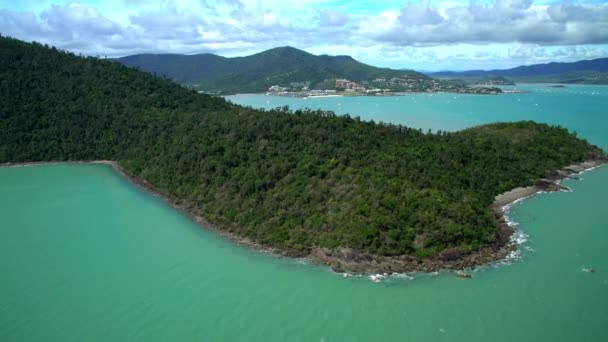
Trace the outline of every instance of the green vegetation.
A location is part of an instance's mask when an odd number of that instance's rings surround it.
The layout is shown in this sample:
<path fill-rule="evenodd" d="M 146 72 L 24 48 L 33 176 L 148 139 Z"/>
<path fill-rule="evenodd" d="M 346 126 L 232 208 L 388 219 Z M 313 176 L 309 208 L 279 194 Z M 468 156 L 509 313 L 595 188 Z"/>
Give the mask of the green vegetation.
<path fill-rule="evenodd" d="M 302 82 L 309 81 L 311 89 L 334 89 L 336 78 L 345 78 L 358 82 L 379 78 L 408 77 L 414 79 L 429 79 L 429 77 L 417 72 L 374 67 L 359 62 L 348 56 L 330 56 L 324 55 L 318 56 L 290 47 L 279 47 L 246 57 L 226 58 L 211 54 L 193 55 L 135 55 L 116 59 L 121 63 L 148 72 L 168 77 L 183 85 L 195 85 L 196 88 L 210 92 L 263 92 L 273 85 L 289 86 L 291 82 Z"/>
<path fill-rule="evenodd" d="M 603 154 L 601 150 L 574 136 L 562 128 L 527 122 L 487 125 L 453 133 L 427 133 L 401 126 L 370 122 L 322 111 L 289 111 L 285 108 L 263 111 L 233 105 L 220 98 L 198 94 L 166 80 L 125 67 L 115 62 L 79 57 L 37 44 L 31 44 L 8 38 L 0 39 L 0 163 L 9 162 L 110 159 L 118 161 L 130 173 L 146 180 L 171 197 L 178 198 L 199 209 L 209 221 L 225 229 L 267 245 L 299 252 L 314 245 L 331 248 L 346 247 L 385 255 L 408 254 L 426 256 L 454 247 L 469 252 L 496 239 L 497 227 L 489 207 L 495 195 L 515 187 L 528 185 L 551 170 Z"/>

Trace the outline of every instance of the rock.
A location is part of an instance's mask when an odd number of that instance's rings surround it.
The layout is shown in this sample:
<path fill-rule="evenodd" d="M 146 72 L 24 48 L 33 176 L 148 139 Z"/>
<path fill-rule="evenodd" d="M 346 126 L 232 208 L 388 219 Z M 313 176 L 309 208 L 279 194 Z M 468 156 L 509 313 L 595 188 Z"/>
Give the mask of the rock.
<path fill-rule="evenodd" d="M 443 251 L 438 256 L 439 260 L 446 261 L 452 261 L 459 260 L 463 258 L 464 254 L 459 248 L 455 247 L 456 248 L 450 248 Z"/>
<path fill-rule="evenodd" d="M 331 270 L 336 273 L 343 273 L 345 272 L 344 269 L 342 269 L 340 265 L 334 265 L 330 267 Z"/>
<path fill-rule="evenodd" d="M 456 272 L 457 277 L 460 278 L 464 278 L 466 279 L 471 278 L 473 277 L 469 274 L 468 274 L 461 270 L 460 270 Z"/>

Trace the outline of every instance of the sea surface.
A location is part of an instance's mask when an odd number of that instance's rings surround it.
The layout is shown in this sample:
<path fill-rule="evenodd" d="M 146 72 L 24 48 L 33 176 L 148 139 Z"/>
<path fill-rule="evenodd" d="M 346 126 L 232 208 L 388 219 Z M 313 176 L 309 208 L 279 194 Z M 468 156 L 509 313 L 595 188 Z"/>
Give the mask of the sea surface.
<path fill-rule="evenodd" d="M 0 168 L 0 341 L 471 341 L 605 341 L 608 318 L 608 167 L 601 167 L 564 183 L 574 191 L 539 195 L 513 205 L 508 215 L 522 233 L 519 259 L 476 269 L 472 279 L 460 279 L 449 273 L 384 276 L 351 276 L 333 273 L 325 267 L 312 265 L 304 260 L 282 259 L 235 245 L 196 225 L 186 216 L 126 181 L 106 165 L 65 164 Z M 280 106 L 321 108 L 377 121 L 391 122 L 432 130 L 455 130 L 483 123 L 528 119 L 563 125 L 608 150 L 608 87 L 588 86 L 549 88 L 545 85 L 516 86 L 530 93 L 495 96 L 440 94 L 418 94 L 395 97 L 371 97 L 300 99 L 259 95 L 240 95 L 229 97 L 232 102 L 271 109 Z"/>

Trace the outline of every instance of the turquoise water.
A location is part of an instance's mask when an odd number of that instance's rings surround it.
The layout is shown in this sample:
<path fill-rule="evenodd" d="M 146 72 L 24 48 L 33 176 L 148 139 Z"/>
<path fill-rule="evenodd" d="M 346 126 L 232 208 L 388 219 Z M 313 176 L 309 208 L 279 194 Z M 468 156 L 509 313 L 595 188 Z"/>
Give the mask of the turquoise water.
<path fill-rule="evenodd" d="M 510 216 L 528 236 L 521 249 L 522 257 L 509 265 L 500 264 L 476 270 L 473 279 L 460 279 L 450 274 L 391 277 L 376 283 L 365 277 L 345 277 L 301 260 L 280 259 L 234 245 L 192 223 L 187 217 L 119 177 L 108 166 L 79 164 L 0 168 L 0 341 L 383 341 L 603 341 L 608 320 L 608 222 L 605 214 L 608 202 L 608 167 L 602 167 L 566 182 L 575 191 L 536 196 L 513 206 Z M 409 95 L 399 99 L 400 106 L 394 98 L 330 98 L 307 100 L 246 95 L 231 97 L 236 102 L 253 104 L 268 101 L 269 108 L 306 101 L 331 109 L 339 103 L 354 115 L 420 127 L 451 130 L 485 122 L 526 118 L 563 124 L 608 150 L 608 87 L 572 87 L 560 89 L 530 86 L 531 93 L 500 96 L 458 96 L 450 101 L 451 94 Z M 377 105 L 386 109 L 384 119 L 370 113 Z M 581 271 L 583 267 L 596 270 L 593 274 Z"/>
<path fill-rule="evenodd" d="M 331 110 L 339 114 L 349 114 L 353 116 L 359 116 L 363 119 L 401 124 L 416 128 L 452 131 L 490 122 L 503 121 L 532 120 L 562 125 L 583 134 L 586 138 L 599 144 L 607 140 L 606 128 L 608 124 L 608 86 L 568 86 L 564 88 L 551 88 L 546 85 L 518 85 L 502 89 L 528 91 L 528 93 L 508 94 L 498 96 L 457 94 L 450 93 L 410 94 L 402 96 L 380 97 L 363 96 L 359 97 L 296 98 L 250 94 L 227 96 L 228 100 L 241 105 L 270 109 L 287 105 L 292 109 L 309 108 Z"/>

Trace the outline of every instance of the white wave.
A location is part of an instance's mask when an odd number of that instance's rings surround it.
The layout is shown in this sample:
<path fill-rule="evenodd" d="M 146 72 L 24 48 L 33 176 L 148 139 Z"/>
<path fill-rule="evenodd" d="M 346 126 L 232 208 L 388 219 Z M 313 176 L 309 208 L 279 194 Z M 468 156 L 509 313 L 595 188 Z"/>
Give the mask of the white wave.
<path fill-rule="evenodd" d="M 521 245 L 528 241 L 528 237 L 530 237 L 522 231 L 520 230 L 516 230 L 512 235 L 510 239 L 511 242 L 516 245 Z"/>
<path fill-rule="evenodd" d="M 382 281 L 386 279 L 388 275 L 387 273 L 382 273 L 384 274 L 372 274 L 367 277 L 372 281 L 377 283 Z"/>
<path fill-rule="evenodd" d="M 414 276 L 407 273 L 394 273 L 390 276 L 393 278 L 399 279 L 412 280 L 416 278 Z"/>
<path fill-rule="evenodd" d="M 590 268 L 585 267 L 581 267 L 581 269 L 583 272 L 590 273 L 595 273 L 595 270 L 594 270 Z"/>
<path fill-rule="evenodd" d="M 363 274 L 353 273 L 346 271 L 348 272 L 341 272 L 343 273 L 335 272 L 333 273 L 338 274 L 344 278 L 358 278 L 363 276 Z"/>
<path fill-rule="evenodd" d="M 511 264 L 522 257 L 521 251 L 518 249 L 516 249 L 508 254 L 504 259 L 499 262 L 499 264 L 505 265 L 509 265 Z"/>
<path fill-rule="evenodd" d="M 507 216 L 505 216 L 505 220 L 508 226 L 514 228 L 519 225 L 519 223 L 515 221 L 510 220 Z"/>
<path fill-rule="evenodd" d="M 370 280 L 375 283 L 377 283 L 391 279 L 411 280 L 415 279 L 414 274 L 416 273 L 390 273 L 392 274 L 384 273 L 371 274 L 367 275 L 358 273 L 342 272 L 344 273 L 336 273 L 345 278 L 359 278 L 365 276 Z M 433 272 L 437 274 L 437 272 Z"/>
<path fill-rule="evenodd" d="M 596 166 L 580 171 L 579 173 L 572 174 L 577 176 L 594 170 L 605 165 L 606 164 L 601 164 Z"/>

